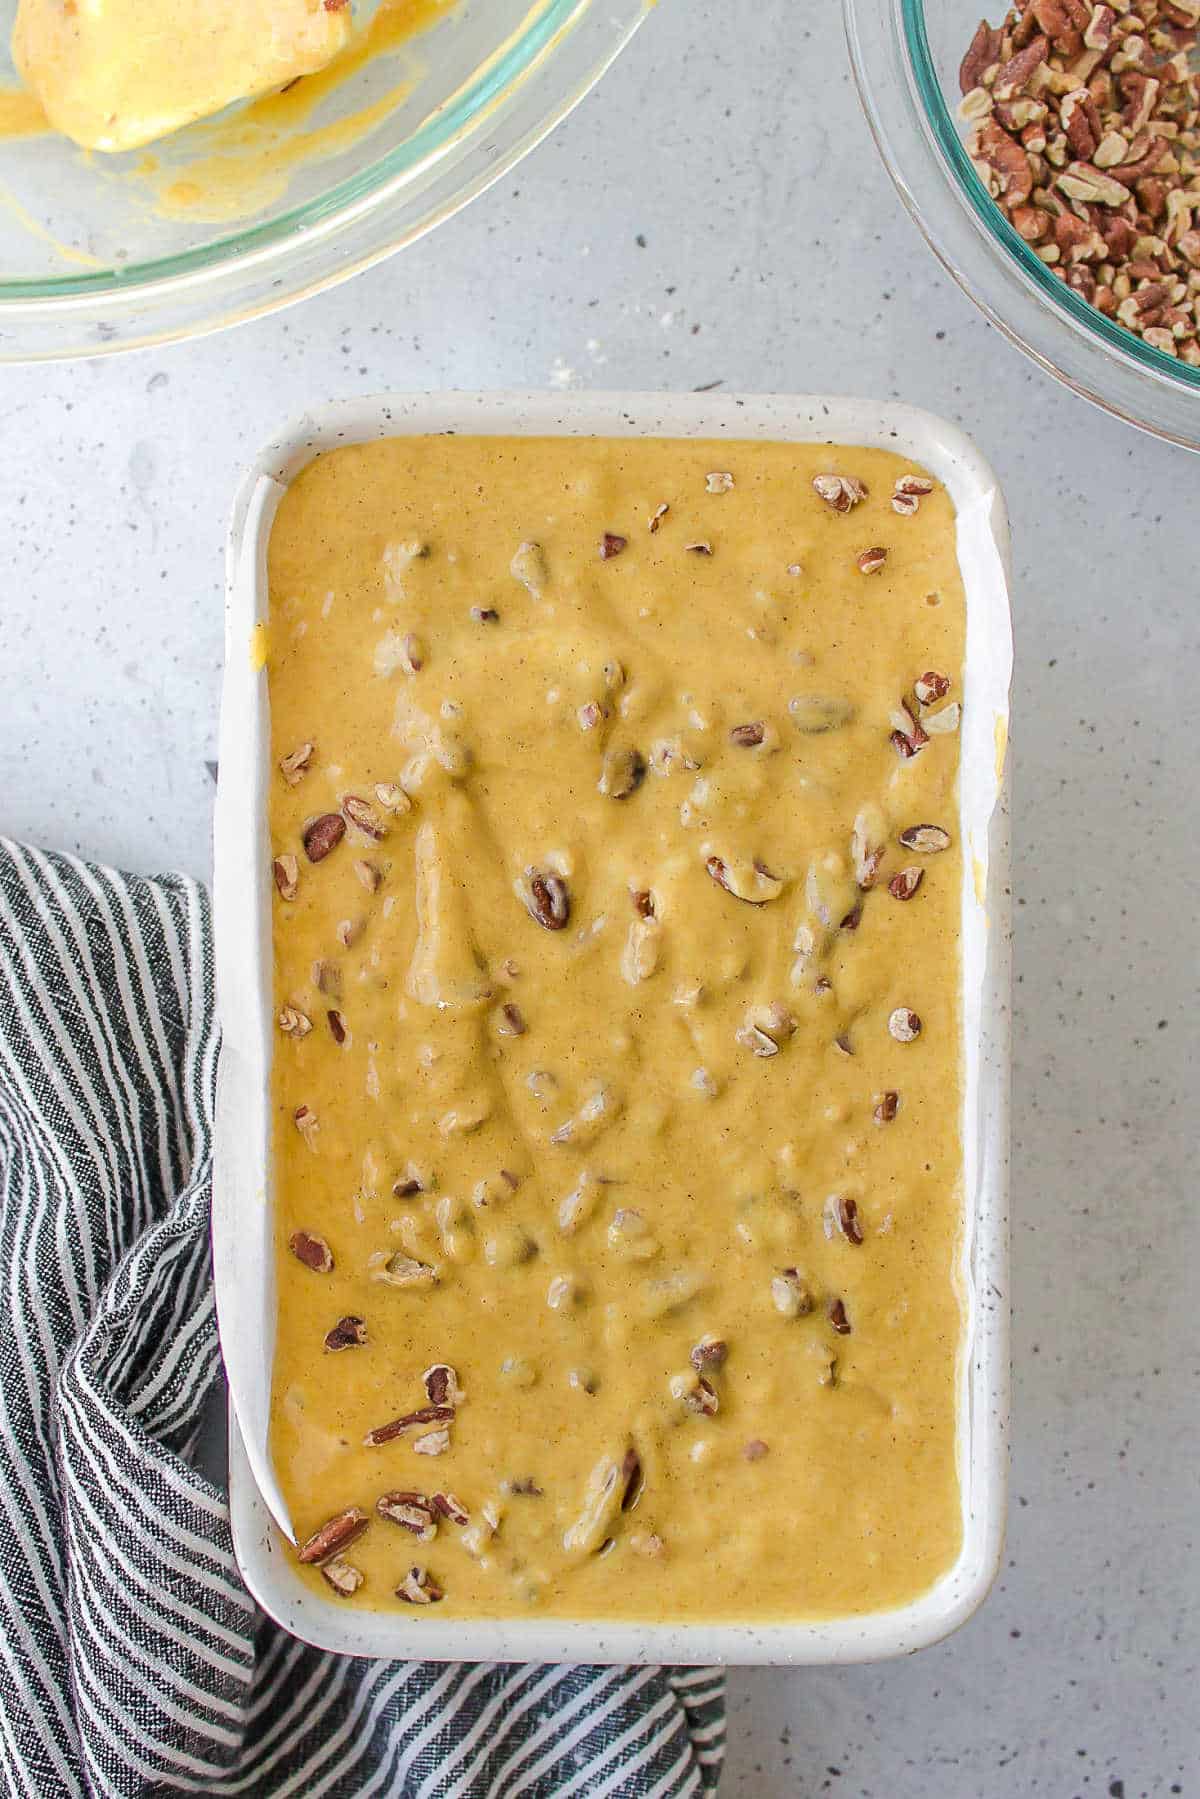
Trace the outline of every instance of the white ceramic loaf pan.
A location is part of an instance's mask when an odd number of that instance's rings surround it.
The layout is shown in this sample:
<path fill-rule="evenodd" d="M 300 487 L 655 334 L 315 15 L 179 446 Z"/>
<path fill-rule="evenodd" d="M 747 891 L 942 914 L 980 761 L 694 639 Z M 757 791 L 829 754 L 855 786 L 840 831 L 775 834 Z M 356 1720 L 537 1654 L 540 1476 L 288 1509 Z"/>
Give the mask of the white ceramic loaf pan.
<path fill-rule="evenodd" d="M 1007 585 L 1008 531 L 1003 499 L 988 465 L 959 429 L 916 409 L 852 398 L 583 394 L 422 394 L 351 402 L 306 415 L 260 454 L 237 494 L 228 545 L 226 647 L 215 836 L 216 969 L 223 1042 L 217 1096 L 213 1223 L 216 1299 L 231 1396 L 230 1477 L 233 1543 L 247 1586 L 267 1611 L 295 1635 L 334 1651 L 382 1657 L 557 1662 L 810 1664 L 869 1660 L 913 1651 L 953 1631 L 980 1605 L 999 1563 L 1005 1509 L 1008 1348 L 1009 877 L 1005 771 L 1012 647 Z M 923 464 L 945 484 L 956 506 L 958 551 L 968 603 L 959 820 L 963 857 L 964 1185 L 967 1221 L 962 1250 L 967 1319 L 959 1399 L 959 1452 L 964 1542 L 957 1562 L 925 1595 L 901 1609 L 834 1619 L 685 1625 L 523 1618 L 463 1621 L 433 1613 L 380 1613 L 312 1592 L 298 1577 L 281 1529 L 288 1521 L 270 1463 L 267 1441 L 275 1301 L 270 1195 L 268 1082 L 272 1039 L 270 856 L 266 817 L 269 726 L 266 680 L 253 655 L 255 625 L 266 614 L 266 547 L 276 507 L 287 482 L 313 455 L 349 442 L 450 430 L 461 433 L 755 438 L 881 447 Z"/>

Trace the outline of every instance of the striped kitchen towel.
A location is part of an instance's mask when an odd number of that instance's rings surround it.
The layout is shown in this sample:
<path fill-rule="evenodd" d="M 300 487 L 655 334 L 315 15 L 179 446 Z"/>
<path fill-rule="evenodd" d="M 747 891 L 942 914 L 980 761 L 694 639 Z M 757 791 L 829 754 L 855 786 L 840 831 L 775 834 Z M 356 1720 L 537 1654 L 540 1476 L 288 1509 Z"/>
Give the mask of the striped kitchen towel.
<path fill-rule="evenodd" d="M 722 1677 L 712 1670 L 386 1663 L 335 1657 L 294 1640 L 259 1612 L 238 1580 L 225 1495 L 191 1465 L 202 1414 L 220 1376 L 208 1243 L 215 1038 L 208 904 L 201 888 L 181 878 L 137 879 L 0 841 L 0 1408 L 0 1784 L 9 1796 L 212 1794 L 327 1796 L 487 1795 L 491 1799 L 699 1794 L 716 1788 L 725 1740 Z"/>

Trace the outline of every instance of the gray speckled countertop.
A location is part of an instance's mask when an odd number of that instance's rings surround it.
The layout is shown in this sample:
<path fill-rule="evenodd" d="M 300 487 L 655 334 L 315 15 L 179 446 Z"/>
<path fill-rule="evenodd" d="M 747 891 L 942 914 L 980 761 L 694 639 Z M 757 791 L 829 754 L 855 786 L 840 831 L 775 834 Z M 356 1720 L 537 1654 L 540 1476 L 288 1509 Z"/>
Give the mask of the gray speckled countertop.
<path fill-rule="evenodd" d="M 1015 540 L 1014 879 L 1017 899 L 1014 1213 L 1015 1401 L 1011 1526 L 1000 1582 L 979 1617 L 946 1644 L 900 1664 L 849 1670 L 734 1675 L 727 1799 L 827 1793 L 880 1799 L 1128 1798 L 1197 1792 L 1197 1232 L 1195 1194 L 1198 922 L 1196 756 L 1200 645 L 1195 518 L 1200 462 L 1123 428 L 1047 381 L 990 330 L 923 249 L 877 163 L 850 87 L 836 13 L 772 0 L 741 8 L 734 36 L 717 0 L 678 0 L 657 10 L 623 62 L 567 125 L 485 200 L 400 258 L 301 309 L 197 345 L 79 366 L 2 373 L 7 443 L 0 481 L 8 592 L 0 613 L 0 828 L 134 867 L 206 871 L 221 643 L 221 544 L 238 467 L 283 419 L 315 400 L 386 388 L 567 385 L 840 391 L 907 398 L 962 422 L 993 462 L 1008 492 Z"/>

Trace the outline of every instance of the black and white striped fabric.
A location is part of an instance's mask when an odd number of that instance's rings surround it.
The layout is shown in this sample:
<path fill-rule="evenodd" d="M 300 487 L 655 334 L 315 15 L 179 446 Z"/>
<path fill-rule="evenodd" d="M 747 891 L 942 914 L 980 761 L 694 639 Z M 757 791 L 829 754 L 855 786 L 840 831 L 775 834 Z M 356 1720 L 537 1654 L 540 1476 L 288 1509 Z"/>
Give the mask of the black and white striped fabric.
<path fill-rule="evenodd" d="M 538 1799 L 627 1795 L 669 1799 L 715 1789 L 725 1743 L 722 1675 L 712 1670 L 386 1663 L 334 1657 L 294 1640 L 256 1610 L 235 1570 L 224 1494 L 190 1465 L 202 1411 L 220 1375 L 207 1241 L 215 1058 L 210 925 L 204 891 L 182 878 L 138 879 L 0 842 L 0 1464 L 0 1786 L 20 1799 L 203 1792 L 258 1796 Z"/>

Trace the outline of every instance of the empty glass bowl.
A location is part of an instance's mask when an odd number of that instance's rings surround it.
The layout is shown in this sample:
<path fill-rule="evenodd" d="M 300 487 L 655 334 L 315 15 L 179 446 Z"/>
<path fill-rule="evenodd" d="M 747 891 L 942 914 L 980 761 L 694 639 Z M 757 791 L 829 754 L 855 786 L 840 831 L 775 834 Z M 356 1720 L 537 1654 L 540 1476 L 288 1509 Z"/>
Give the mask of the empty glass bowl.
<path fill-rule="evenodd" d="M 1200 370 L 1156 349 L 1094 309 L 1053 274 L 1002 216 L 971 165 L 958 116 L 958 68 L 983 10 L 998 25 L 1005 10 L 1004 0 L 995 0 L 990 9 L 979 0 L 844 0 L 847 34 L 856 81 L 874 138 L 904 203 L 940 260 L 991 321 L 1039 364 L 1087 398 L 1139 426 L 1193 449 L 1200 448 Z"/>
<path fill-rule="evenodd" d="M 58 135 L 0 136 L 0 361 L 72 356 L 182 337 L 243 320 L 339 281 L 423 234 L 504 173 L 583 97 L 634 33 L 651 0 L 412 0 L 425 25 L 385 55 L 372 57 L 321 96 L 295 129 L 307 133 L 300 155 L 289 154 L 288 108 L 279 102 L 262 123 L 239 115 L 193 126 L 145 152 L 116 156 L 84 153 Z M 206 195 L 205 183 L 235 168 L 243 176 L 258 154 L 262 178 L 233 218 Z M 306 111 L 308 98 L 297 89 L 288 106 Z M 0 7 L 0 27 L 11 25 L 12 1 Z"/>

